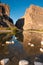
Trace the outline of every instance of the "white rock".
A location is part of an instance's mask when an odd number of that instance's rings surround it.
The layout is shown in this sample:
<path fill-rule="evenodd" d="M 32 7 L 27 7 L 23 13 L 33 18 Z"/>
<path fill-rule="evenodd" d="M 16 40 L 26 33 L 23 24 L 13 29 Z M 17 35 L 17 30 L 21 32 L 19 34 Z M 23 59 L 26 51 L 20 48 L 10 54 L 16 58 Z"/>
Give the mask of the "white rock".
<path fill-rule="evenodd" d="M 34 47 L 34 44 L 31 44 L 31 47 Z"/>
<path fill-rule="evenodd" d="M 15 41 L 17 38 L 18 37 L 15 37 Z"/>
<path fill-rule="evenodd" d="M 43 45 L 43 41 L 41 41 L 41 45 Z"/>
<path fill-rule="evenodd" d="M 10 42 L 13 44 L 14 44 L 14 41 Z"/>
<path fill-rule="evenodd" d="M 20 60 L 19 63 L 19 65 L 29 65 L 29 62 L 26 60 Z"/>
<path fill-rule="evenodd" d="M 31 45 L 31 43 L 28 43 L 28 45 Z"/>
<path fill-rule="evenodd" d="M 34 62 L 34 65 L 43 65 L 43 63 L 39 62 Z"/>
<path fill-rule="evenodd" d="M 7 59 L 3 59 L 0 61 L 1 65 L 5 65 L 9 60 L 8 57 Z"/>
<path fill-rule="evenodd" d="M 11 42 L 10 41 L 6 41 L 6 44 L 10 44 Z"/>
<path fill-rule="evenodd" d="M 14 41 L 6 41 L 6 44 L 14 44 Z"/>
<path fill-rule="evenodd" d="M 43 49 L 41 48 L 40 47 L 40 51 L 43 52 Z"/>

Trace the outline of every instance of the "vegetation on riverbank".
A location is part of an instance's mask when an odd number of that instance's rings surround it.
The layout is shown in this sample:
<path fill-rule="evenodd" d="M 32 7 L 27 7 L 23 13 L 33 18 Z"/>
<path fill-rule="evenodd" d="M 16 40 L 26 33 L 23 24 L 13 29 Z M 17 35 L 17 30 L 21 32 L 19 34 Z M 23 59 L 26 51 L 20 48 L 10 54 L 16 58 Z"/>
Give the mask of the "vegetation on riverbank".
<path fill-rule="evenodd" d="M 6 33 L 17 34 L 17 32 L 21 32 L 26 31 L 39 33 L 43 33 L 43 30 L 35 29 L 31 29 L 25 30 L 21 30 L 16 27 L 9 28 L 8 26 L 8 28 L 6 27 L 7 28 L 1 27 L 0 30 L 0 34 L 2 30 L 3 31 L 6 31 L 4 32 Z M 7 32 L 7 31 L 11 31 L 12 32 Z M 2 32 L 3 33 L 5 33 L 3 32 Z"/>

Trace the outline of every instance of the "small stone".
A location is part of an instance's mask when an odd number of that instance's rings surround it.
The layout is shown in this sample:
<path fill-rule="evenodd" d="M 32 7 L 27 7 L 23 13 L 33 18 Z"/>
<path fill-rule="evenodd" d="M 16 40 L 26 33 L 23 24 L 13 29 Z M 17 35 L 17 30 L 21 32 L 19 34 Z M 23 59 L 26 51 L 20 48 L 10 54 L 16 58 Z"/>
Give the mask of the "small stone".
<path fill-rule="evenodd" d="M 37 61 L 37 63 L 35 60 L 34 65 L 43 65 L 43 63 Z"/>
<path fill-rule="evenodd" d="M 28 45 L 31 45 L 31 43 L 28 43 Z"/>
<path fill-rule="evenodd" d="M 14 41 L 10 42 L 13 44 L 14 44 Z"/>
<path fill-rule="evenodd" d="M 17 37 L 15 37 L 15 40 L 17 40 Z"/>
<path fill-rule="evenodd" d="M 5 65 L 9 60 L 8 58 L 4 59 L 3 59 L 0 61 L 1 65 Z"/>
<path fill-rule="evenodd" d="M 6 41 L 6 44 L 14 44 L 14 41 Z"/>
<path fill-rule="evenodd" d="M 3 47 L 5 44 L 2 44 Z"/>
<path fill-rule="evenodd" d="M 34 47 L 34 44 L 31 44 L 31 47 Z"/>
<path fill-rule="evenodd" d="M 40 51 L 43 52 L 43 48 L 40 48 Z"/>
<path fill-rule="evenodd" d="M 19 63 L 19 65 L 29 65 L 29 62 L 26 60 L 20 60 Z"/>
<path fill-rule="evenodd" d="M 41 41 L 41 45 L 43 45 L 43 41 Z"/>

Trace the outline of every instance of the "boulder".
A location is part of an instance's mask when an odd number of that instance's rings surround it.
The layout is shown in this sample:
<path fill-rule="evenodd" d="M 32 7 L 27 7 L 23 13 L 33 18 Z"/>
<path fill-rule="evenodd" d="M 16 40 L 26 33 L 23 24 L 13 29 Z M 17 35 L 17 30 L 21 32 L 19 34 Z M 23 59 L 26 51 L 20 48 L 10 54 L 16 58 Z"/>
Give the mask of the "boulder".
<path fill-rule="evenodd" d="M 19 63 L 19 65 L 29 65 L 29 62 L 26 60 L 20 60 Z"/>

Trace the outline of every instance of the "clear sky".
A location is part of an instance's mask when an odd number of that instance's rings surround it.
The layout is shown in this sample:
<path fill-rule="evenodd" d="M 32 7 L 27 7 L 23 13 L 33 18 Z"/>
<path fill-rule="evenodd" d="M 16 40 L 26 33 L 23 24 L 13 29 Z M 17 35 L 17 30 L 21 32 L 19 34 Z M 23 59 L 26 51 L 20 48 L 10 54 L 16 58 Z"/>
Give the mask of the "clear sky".
<path fill-rule="evenodd" d="M 15 24 L 16 20 L 23 16 L 27 8 L 32 4 L 37 5 L 43 7 L 43 0 L 1 0 L 1 2 L 9 5 L 10 9 L 10 16 L 13 20 Z"/>

